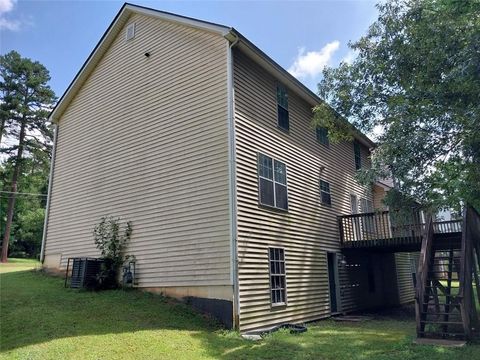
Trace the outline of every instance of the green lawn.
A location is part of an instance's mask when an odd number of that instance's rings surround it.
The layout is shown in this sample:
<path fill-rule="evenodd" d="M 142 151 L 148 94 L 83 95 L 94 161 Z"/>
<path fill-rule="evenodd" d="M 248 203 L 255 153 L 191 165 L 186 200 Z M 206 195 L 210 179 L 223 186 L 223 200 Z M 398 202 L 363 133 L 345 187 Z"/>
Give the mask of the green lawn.
<path fill-rule="evenodd" d="M 135 291 L 109 291 L 96 293 L 64 289 L 62 279 L 49 277 L 30 270 L 38 263 L 24 260 L 15 260 L 7 264 L 0 264 L 1 305 L 0 314 L 1 328 L 0 359 L 317 359 L 403 359 L 480 359 L 480 344 L 472 345 L 459 349 L 413 345 L 415 325 L 413 320 L 401 321 L 386 317 L 358 324 L 340 324 L 329 320 L 310 325 L 306 333 L 292 336 L 287 332 L 278 332 L 258 342 L 244 340 L 235 332 L 222 330 L 214 323 L 183 305 L 159 296 Z"/>

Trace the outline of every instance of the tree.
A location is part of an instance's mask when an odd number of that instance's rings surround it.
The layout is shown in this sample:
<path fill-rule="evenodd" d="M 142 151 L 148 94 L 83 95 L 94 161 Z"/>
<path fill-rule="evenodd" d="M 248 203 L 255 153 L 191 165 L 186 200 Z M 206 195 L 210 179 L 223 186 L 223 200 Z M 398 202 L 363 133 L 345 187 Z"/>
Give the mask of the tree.
<path fill-rule="evenodd" d="M 392 1 L 377 5 L 379 12 L 378 19 L 371 25 L 366 35 L 356 42 L 348 44 L 358 55 L 352 64 L 342 63 L 336 68 L 327 68 L 319 85 L 319 95 L 327 102 L 316 107 L 314 111 L 314 122 L 316 126 L 327 126 L 333 138 L 340 139 L 351 136 L 351 130 L 338 118 L 345 118 L 358 128 L 368 133 L 379 129 L 383 130 L 376 140 L 378 145 L 372 154 L 372 168 L 359 174 L 360 181 L 366 183 L 391 174 L 397 181 L 399 193 L 418 201 L 425 207 L 432 209 L 448 207 L 458 208 L 459 204 L 469 203 L 480 211 L 480 1 L 428 0 Z M 397 192 L 395 201 L 399 200 Z"/>
<path fill-rule="evenodd" d="M 1 118 L 1 134 L 16 141 L 15 145 L 2 147 L 1 152 L 5 155 L 12 155 L 13 169 L 10 180 L 10 194 L 7 207 L 5 228 L 3 238 L 0 262 L 7 262 L 8 248 L 14 212 L 19 179 L 23 163 L 25 157 L 35 152 L 49 150 L 51 145 L 52 132 L 47 120 L 51 107 L 55 100 L 54 93 L 47 84 L 50 79 L 48 70 L 40 63 L 20 56 L 17 52 L 13 51 L 0 57 L 0 91 L 2 95 L 0 112 Z"/>
<path fill-rule="evenodd" d="M 28 193 L 16 196 L 15 209 L 12 221 L 9 245 L 9 256 L 34 258 L 38 256 L 40 252 L 41 242 L 43 231 L 43 225 L 46 202 L 46 196 L 48 185 L 49 166 L 50 162 L 45 153 L 39 151 L 30 154 L 22 160 L 22 165 L 18 180 L 18 187 L 22 193 Z M 0 189 L 6 191 L 10 190 L 15 157 L 11 156 L 0 165 Z M 0 233 L 3 234 L 3 228 L 6 222 L 7 194 L 0 194 Z"/>

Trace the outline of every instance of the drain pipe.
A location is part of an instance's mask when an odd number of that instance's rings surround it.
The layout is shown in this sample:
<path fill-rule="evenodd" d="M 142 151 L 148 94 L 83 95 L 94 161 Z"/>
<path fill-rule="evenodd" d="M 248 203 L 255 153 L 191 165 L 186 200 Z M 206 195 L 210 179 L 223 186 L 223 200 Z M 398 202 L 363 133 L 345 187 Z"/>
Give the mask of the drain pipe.
<path fill-rule="evenodd" d="M 47 200 L 45 212 L 43 231 L 42 240 L 41 246 L 40 261 L 43 265 L 45 254 L 45 248 L 47 232 L 49 213 L 50 207 L 51 195 L 53 176 L 55 159 L 57 143 L 58 133 L 59 130 L 58 125 L 54 124 L 54 137 L 53 142 L 52 155 L 50 167 L 49 180 L 48 187 Z"/>
<path fill-rule="evenodd" d="M 234 316 L 233 321 L 234 327 L 238 329 L 239 325 L 239 316 L 240 306 L 239 291 L 238 268 L 238 250 L 237 241 L 238 237 L 237 224 L 237 204 L 236 181 L 236 155 L 235 132 L 235 112 L 234 89 L 233 47 L 238 43 L 239 38 L 234 32 L 232 28 L 225 36 L 227 40 L 227 74 L 228 114 L 228 133 L 229 149 L 228 153 L 229 161 L 229 192 L 230 204 L 229 208 L 231 244 L 231 279 L 234 289 L 233 310 Z M 234 36 L 235 40 L 233 42 L 226 37 L 229 35 Z"/>

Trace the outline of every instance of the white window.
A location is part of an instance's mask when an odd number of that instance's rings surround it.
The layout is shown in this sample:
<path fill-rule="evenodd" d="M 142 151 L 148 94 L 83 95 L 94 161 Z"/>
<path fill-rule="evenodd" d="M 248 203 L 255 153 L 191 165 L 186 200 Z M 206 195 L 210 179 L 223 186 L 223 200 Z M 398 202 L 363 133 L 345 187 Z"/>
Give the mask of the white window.
<path fill-rule="evenodd" d="M 277 306 L 286 305 L 286 277 L 285 254 L 284 249 L 280 248 L 270 248 L 268 253 L 269 257 L 270 277 L 270 282 L 271 302 L 273 306 Z"/>
<path fill-rule="evenodd" d="M 284 210 L 288 210 L 288 197 L 287 184 L 286 165 L 282 162 L 265 155 L 259 153 L 258 158 L 258 172 L 259 194 L 259 202 L 260 204 Z"/>
<path fill-rule="evenodd" d="M 356 170 L 360 170 L 362 167 L 361 151 L 360 144 L 356 141 L 354 141 L 354 154 L 355 168 Z"/>
<path fill-rule="evenodd" d="M 277 107 L 278 123 L 278 127 L 285 131 L 289 131 L 289 121 L 288 98 L 288 94 L 286 88 L 280 85 L 277 85 Z"/>
<path fill-rule="evenodd" d="M 373 202 L 370 200 L 365 198 L 361 198 L 360 201 L 361 214 L 362 213 L 368 213 L 373 212 Z"/>
<path fill-rule="evenodd" d="M 323 204 L 331 206 L 331 200 L 330 185 L 328 182 L 321 180 L 320 181 L 320 185 L 321 203 Z"/>
<path fill-rule="evenodd" d="M 322 127 L 317 127 L 316 130 L 316 137 L 318 142 L 328 147 L 329 146 L 329 142 L 328 131 L 326 128 Z"/>

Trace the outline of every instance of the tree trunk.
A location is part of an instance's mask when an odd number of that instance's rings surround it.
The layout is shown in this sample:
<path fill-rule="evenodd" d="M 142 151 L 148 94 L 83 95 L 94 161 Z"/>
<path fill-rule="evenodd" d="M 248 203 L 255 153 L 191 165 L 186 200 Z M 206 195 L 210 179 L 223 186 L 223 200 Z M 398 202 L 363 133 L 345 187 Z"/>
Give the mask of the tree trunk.
<path fill-rule="evenodd" d="M 0 127 L 0 145 L 2 140 L 3 134 L 3 132 L 5 128 L 6 120 L 7 119 L 2 119 Z"/>
<path fill-rule="evenodd" d="M 22 122 L 21 127 L 19 138 L 19 145 L 16 158 L 15 165 L 12 178 L 11 189 L 11 193 L 8 201 L 7 212 L 7 217 L 1 251 L 0 262 L 5 263 L 8 259 L 8 248 L 10 237 L 11 227 L 13 219 L 17 188 L 17 183 L 20 172 L 22 156 L 23 154 L 24 143 L 26 132 L 26 119 L 24 118 Z"/>
<path fill-rule="evenodd" d="M 7 118 L 2 116 L 0 131 L 0 146 L 2 142 L 1 141 L 3 136 L 3 132 L 5 128 L 7 122 Z M 9 94 L 8 90 L 6 93 L 6 96 L 2 99 L 5 99 Z"/>

